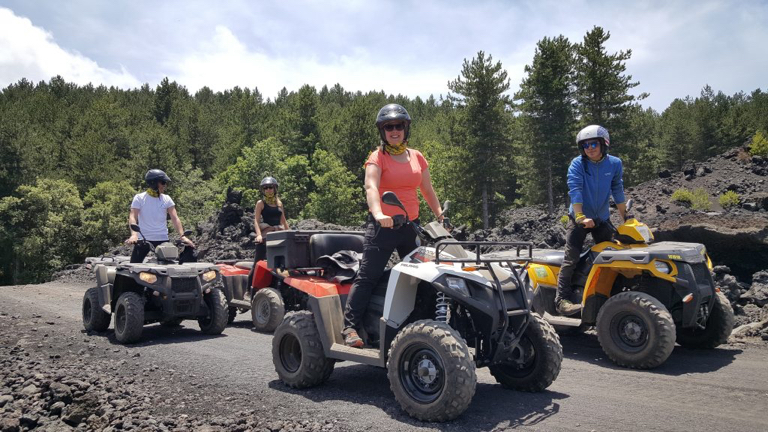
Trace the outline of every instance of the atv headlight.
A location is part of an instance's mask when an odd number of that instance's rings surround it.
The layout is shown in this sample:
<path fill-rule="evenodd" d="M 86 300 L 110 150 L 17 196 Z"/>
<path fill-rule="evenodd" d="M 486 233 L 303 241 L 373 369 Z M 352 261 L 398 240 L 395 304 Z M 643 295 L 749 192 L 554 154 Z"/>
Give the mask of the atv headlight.
<path fill-rule="evenodd" d="M 470 295 L 467 285 L 465 280 L 461 278 L 447 277 L 446 282 L 449 288 L 453 290 L 457 291 L 469 297 Z"/>
<path fill-rule="evenodd" d="M 206 282 L 208 282 L 215 279 L 217 274 L 215 270 L 211 270 L 202 274 L 202 279 Z"/>
<path fill-rule="evenodd" d="M 653 241 L 654 239 L 652 234 L 650 230 L 647 226 L 641 225 L 640 225 L 636 227 L 636 228 L 638 232 L 642 237 L 645 243 L 649 243 Z"/>
<path fill-rule="evenodd" d="M 157 280 L 157 276 L 154 274 L 147 272 L 140 272 L 139 276 L 140 280 L 150 284 L 154 284 Z"/>
<path fill-rule="evenodd" d="M 654 261 L 654 263 L 656 270 L 660 272 L 665 274 L 669 274 L 671 271 L 671 266 L 668 264 L 662 261 Z"/>

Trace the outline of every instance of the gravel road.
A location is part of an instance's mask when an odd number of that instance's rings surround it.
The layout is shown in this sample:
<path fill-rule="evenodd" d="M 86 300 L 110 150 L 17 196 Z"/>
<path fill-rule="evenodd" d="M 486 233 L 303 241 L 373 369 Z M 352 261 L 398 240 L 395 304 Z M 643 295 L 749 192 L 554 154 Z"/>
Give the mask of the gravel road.
<path fill-rule="evenodd" d="M 449 431 L 517 429 L 551 431 L 608 431 L 621 430 L 666 431 L 715 430 L 764 431 L 768 429 L 768 349 L 764 344 L 733 343 L 712 351 L 696 351 L 677 347 L 666 363 L 653 371 L 637 371 L 615 367 L 603 353 L 594 334 L 561 338 L 565 356 L 559 377 L 546 392 L 534 394 L 503 390 L 485 368 L 478 370 L 478 389 L 468 410 L 454 422 L 446 424 L 421 423 L 406 416 L 393 398 L 384 370 L 347 362 L 339 363 L 329 381 L 317 388 L 297 392 L 278 382 L 271 360 L 271 335 L 252 332 L 248 313 L 242 315 L 218 337 L 207 337 L 198 332 L 197 322 L 187 321 L 174 330 L 154 325 L 145 327 L 142 343 L 129 346 L 117 345 L 112 331 L 89 335 L 81 328 L 80 303 L 87 285 L 52 283 L 0 288 L 0 430 L 47 429 L 106 430 L 322 430 Z M 65 385 L 73 392 L 67 400 L 58 389 Z M 76 406 L 92 407 L 81 415 L 74 415 Z M 90 392 L 98 397 L 83 405 Z"/>

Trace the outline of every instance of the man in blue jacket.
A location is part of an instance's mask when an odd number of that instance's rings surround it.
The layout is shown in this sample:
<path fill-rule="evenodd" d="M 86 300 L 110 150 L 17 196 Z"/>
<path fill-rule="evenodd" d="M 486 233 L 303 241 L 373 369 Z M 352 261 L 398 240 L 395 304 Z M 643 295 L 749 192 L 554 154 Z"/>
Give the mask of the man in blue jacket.
<path fill-rule="evenodd" d="M 591 233 L 595 243 L 611 240 L 612 231 L 610 223 L 609 200 L 611 196 L 617 205 L 622 220 L 625 220 L 626 208 L 622 177 L 623 173 L 622 163 L 619 158 L 609 155 L 610 139 L 608 131 L 603 126 L 591 125 L 579 131 L 576 140 L 580 155 L 574 158 L 569 167 L 567 179 L 571 204 L 569 210 L 570 223 L 567 231 L 565 255 L 559 275 L 557 295 L 555 300 L 557 312 L 562 315 L 573 315 L 581 310 L 581 302 L 574 303 L 572 298 L 573 290 L 571 283 L 573 273 L 579 260 L 582 248 L 587 234 Z"/>

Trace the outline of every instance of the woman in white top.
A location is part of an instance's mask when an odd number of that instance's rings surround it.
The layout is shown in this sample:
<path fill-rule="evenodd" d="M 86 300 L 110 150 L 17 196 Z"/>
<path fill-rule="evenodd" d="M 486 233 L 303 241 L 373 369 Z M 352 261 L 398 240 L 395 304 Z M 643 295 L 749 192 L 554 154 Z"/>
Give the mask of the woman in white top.
<path fill-rule="evenodd" d="M 170 178 L 160 169 L 150 169 L 145 176 L 145 181 L 148 187 L 147 191 L 134 195 L 128 220 L 130 224 L 138 224 L 141 228 L 143 239 L 156 246 L 163 242 L 168 241 L 168 229 L 166 221 L 168 216 L 183 241 L 193 249 L 195 244 L 185 236 L 182 224 L 177 214 L 174 202 L 170 196 L 164 194 Z M 148 244 L 137 244 L 139 234 L 131 229 L 131 235 L 124 243 L 129 244 L 134 244 L 130 263 L 141 263 L 149 252 L 150 248 Z"/>

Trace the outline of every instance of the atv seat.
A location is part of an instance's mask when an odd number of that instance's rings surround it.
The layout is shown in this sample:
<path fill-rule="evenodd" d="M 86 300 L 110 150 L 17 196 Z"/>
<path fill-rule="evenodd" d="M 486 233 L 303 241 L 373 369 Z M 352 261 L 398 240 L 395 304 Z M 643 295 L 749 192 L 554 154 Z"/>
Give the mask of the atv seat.
<path fill-rule="evenodd" d="M 325 255 L 332 255 L 337 252 L 344 250 L 349 250 L 361 253 L 363 252 L 364 239 L 362 235 L 348 234 L 322 233 L 311 236 L 310 241 L 310 258 L 312 265 L 317 265 L 317 259 Z"/>
<path fill-rule="evenodd" d="M 533 249 L 533 256 L 531 260 L 532 263 L 560 266 L 562 265 L 564 258 L 564 251 L 560 250 L 542 249 Z"/>
<path fill-rule="evenodd" d="M 241 269 L 247 269 L 249 270 L 253 268 L 254 264 L 254 262 L 250 261 L 239 261 L 235 263 L 234 262 L 234 266 Z"/>

